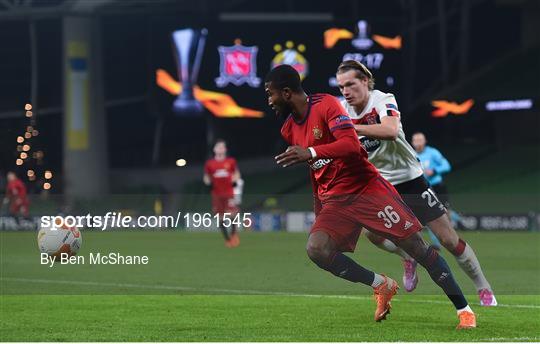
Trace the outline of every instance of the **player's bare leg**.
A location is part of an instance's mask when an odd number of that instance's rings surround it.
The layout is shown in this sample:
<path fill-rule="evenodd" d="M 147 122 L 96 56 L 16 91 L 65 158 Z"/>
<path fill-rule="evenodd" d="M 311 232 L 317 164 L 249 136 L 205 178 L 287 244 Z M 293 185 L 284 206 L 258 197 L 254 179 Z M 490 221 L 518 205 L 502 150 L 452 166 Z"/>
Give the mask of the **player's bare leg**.
<path fill-rule="evenodd" d="M 431 247 L 432 245 L 435 249 L 440 250 L 441 248 L 441 244 L 439 238 L 433 233 L 429 227 L 424 228 L 424 231 L 427 232 L 431 242 Z"/>
<path fill-rule="evenodd" d="M 476 321 L 475 316 L 460 288 L 455 280 L 451 271 L 446 262 L 433 247 L 427 245 L 419 233 L 415 233 L 406 239 L 395 241 L 396 245 L 402 248 L 422 266 L 427 270 L 432 279 L 445 293 L 456 308 L 460 323 L 457 328 L 460 329 L 472 328 L 476 327 Z"/>
<path fill-rule="evenodd" d="M 478 292 L 480 299 L 481 306 L 496 306 L 497 302 L 491 287 L 484 274 L 475 253 L 468 243 L 459 238 L 457 233 L 452 226 L 448 216 L 446 214 L 428 223 L 434 233 L 439 239 L 444 247 L 455 256 L 457 261 L 460 266 L 474 283 Z"/>
<path fill-rule="evenodd" d="M 386 251 L 392 253 L 399 255 L 402 259 L 403 264 L 404 268 L 403 280 L 403 284 L 406 291 L 409 292 L 413 291 L 416 287 L 418 282 L 418 275 L 416 269 L 417 264 L 415 260 L 410 257 L 405 251 L 397 246 L 391 241 L 385 238 L 375 234 L 366 230 L 365 233 L 368 240 L 381 249 Z"/>
<path fill-rule="evenodd" d="M 366 269 L 338 250 L 335 242 L 326 232 L 318 230 L 310 234 L 306 248 L 309 258 L 322 269 L 330 272 L 336 276 L 355 283 L 359 282 L 373 287 L 377 305 L 374 317 L 375 321 L 380 321 L 385 319 L 390 312 L 391 305 L 390 301 L 397 291 L 398 287 L 397 283 L 392 279 L 385 276 Z"/>

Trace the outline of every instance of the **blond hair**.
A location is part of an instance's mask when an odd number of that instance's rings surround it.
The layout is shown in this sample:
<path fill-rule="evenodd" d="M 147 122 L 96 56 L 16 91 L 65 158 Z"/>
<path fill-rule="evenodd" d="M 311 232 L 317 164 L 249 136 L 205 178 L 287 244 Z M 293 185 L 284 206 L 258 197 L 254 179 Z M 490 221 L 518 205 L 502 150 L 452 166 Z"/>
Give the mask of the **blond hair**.
<path fill-rule="evenodd" d="M 361 79 L 367 78 L 368 82 L 368 88 L 371 92 L 374 88 L 375 80 L 370 70 L 363 64 L 355 60 L 346 60 L 341 63 L 338 67 L 336 74 L 340 74 L 345 73 L 352 70 L 356 71 L 356 78 Z"/>

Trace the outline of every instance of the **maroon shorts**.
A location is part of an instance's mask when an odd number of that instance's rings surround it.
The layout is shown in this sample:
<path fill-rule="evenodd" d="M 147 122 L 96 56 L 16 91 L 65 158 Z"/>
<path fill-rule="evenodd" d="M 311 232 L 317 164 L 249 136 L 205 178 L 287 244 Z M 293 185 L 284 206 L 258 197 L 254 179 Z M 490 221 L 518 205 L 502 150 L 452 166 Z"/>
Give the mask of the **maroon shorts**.
<path fill-rule="evenodd" d="M 377 177 L 372 180 L 360 194 L 352 195 L 335 200 L 325 201 L 311 229 L 311 233 L 322 231 L 328 234 L 337 244 L 340 251 L 354 252 L 362 227 L 381 236 L 391 239 L 404 239 L 421 230 L 422 226 L 408 206 L 403 201 L 398 193 L 391 184 L 381 177 Z"/>
<path fill-rule="evenodd" d="M 217 214 L 230 213 L 236 214 L 238 211 L 238 209 L 235 203 L 234 197 L 232 197 L 212 195 L 212 211 Z"/>
<path fill-rule="evenodd" d="M 11 200 L 9 211 L 12 216 L 28 216 L 29 214 L 29 203 L 28 199 L 24 199 L 16 198 Z"/>

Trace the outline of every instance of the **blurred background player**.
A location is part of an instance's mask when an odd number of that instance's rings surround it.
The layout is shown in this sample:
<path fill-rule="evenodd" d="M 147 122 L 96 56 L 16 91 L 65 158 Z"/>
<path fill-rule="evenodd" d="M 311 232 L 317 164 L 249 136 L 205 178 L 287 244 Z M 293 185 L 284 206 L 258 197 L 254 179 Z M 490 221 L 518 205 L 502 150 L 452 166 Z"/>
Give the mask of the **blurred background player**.
<path fill-rule="evenodd" d="M 459 221 L 459 215 L 454 211 L 450 207 L 448 191 L 443 179 L 443 175 L 451 171 L 451 166 L 449 162 L 442 154 L 439 150 L 426 144 L 427 140 L 425 136 L 421 131 L 413 134 L 411 141 L 412 146 L 413 146 L 422 165 L 425 177 L 426 177 L 430 185 L 436 193 L 441 202 L 444 204 L 448 211 L 452 222 L 456 225 Z"/>
<path fill-rule="evenodd" d="M 14 172 L 10 171 L 7 175 L 6 193 L 3 201 L 3 205 L 9 203 L 9 212 L 11 216 L 18 217 L 29 217 L 29 200 L 27 196 L 27 189 L 25 185 L 17 176 Z"/>
<path fill-rule="evenodd" d="M 442 179 L 442 175 L 450 172 L 451 166 L 447 159 L 436 149 L 434 147 L 426 146 L 427 141 L 424 134 L 420 132 L 416 132 L 412 137 L 411 143 L 415 150 L 420 161 L 426 178 L 431 187 L 436 193 L 440 201 L 444 204 L 450 214 L 450 212 L 447 191 Z M 428 228 L 426 228 L 434 245 L 440 248 L 441 244 L 436 235 Z M 454 226 L 457 224 L 450 218 Z"/>
<path fill-rule="evenodd" d="M 421 131 L 413 134 L 411 142 L 421 163 L 425 175 L 430 185 L 434 190 L 440 200 L 445 206 L 449 207 L 448 196 L 448 192 L 446 186 L 443 181 L 443 175 L 451 171 L 451 166 L 447 159 L 436 148 L 426 145 L 427 141 L 425 136 Z"/>
<path fill-rule="evenodd" d="M 228 217 L 232 220 L 238 212 L 237 203 L 234 196 L 234 189 L 240 179 L 240 172 L 235 159 L 227 156 L 227 149 L 226 142 L 219 138 L 213 146 L 214 157 L 206 161 L 204 168 L 203 182 L 207 185 L 211 186 L 212 206 L 212 211 L 216 214 L 222 215 L 229 212 Z M 235 247 L 239 245 L 240 241 L 235 224 L 231 224 L 230 231 L 224 224 L 222 220 L 219 225 L 224 237 L 226 247 Z"/>
<path fill-rule="evenodd" d="M 484 275 L 473 249 L 459 237 L 451 225 L 444 206 L 436 197 L 423 176 L 423 171 L 414 150 L 407 142 L 400 119 L 400 114 L 394 95 L 374 89 L 374 79 L 368 68 L 353 59 L 340 63 L 336 75 L 339 88 L 345 99 L 341 103 L 351 117 L 360 140 L 368 153 L 369 159 L 377 168 L 383 177 L 393 185 L 424 226 L 428 225 L 434 230 L 445 246 L 456 258 L 459 264 L 476 285 L 482 305 L 493 306 L 497 304 L 490 285 Z M 380 248 L 400 255 L 403 259 L 405 272 L 403 278 L 406 291 L 415 290 L 418 280 L 416 269 L 416 262 L 391 241 L 367 231 L 366 236 Z"/>
<path fill-rule="evenodd" d="M 361 146 L 350 118 L 334 96 L 324 93 L 307 95 L 302 88 L 298 72 L 290 65 L 281 65 L 271 70 L 265 80 L 265 89 L 270 107 L 281 117 L 287 118 L 281 129 L 282 136 L 289 145 L 286 151 L 275 157 L 277 164 L 283 167 L 305 162 L 309 165 L 313 189 L 315 221 L 311 229 L 306 247 L 309 258 L 320 268 L 348 281 L 373 287 L 376 302 L 375 321 L 385 320 L 390 310 L 390 301 L 398 288 L 396 281 L 381 274 L 368 270 L 343 253 L 354 252 L 362 227 L 390 238 L 417 260 L 428 272 L 433 281 L 441 288 L 455 306 L 459 319 L 458 329 L 476 327 L 476 319 L 445 260 L 431 247 L 427 245 L 418 232 L 423 227 L 389 182 L 385 180 L 368 160 L 367 153 Z"/>

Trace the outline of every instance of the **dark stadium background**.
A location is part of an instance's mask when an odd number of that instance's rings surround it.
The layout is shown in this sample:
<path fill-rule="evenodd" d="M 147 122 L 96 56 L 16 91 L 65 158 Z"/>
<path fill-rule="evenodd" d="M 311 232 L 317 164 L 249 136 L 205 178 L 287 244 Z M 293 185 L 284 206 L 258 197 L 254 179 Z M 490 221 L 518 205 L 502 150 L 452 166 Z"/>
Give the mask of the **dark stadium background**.
<path fill-rule="evenodd" d="M 0 58 L 0 168 L 2 184 L 6 171 L 15 170 L 24 176 L 27 168 L 16 166 L 16 138 L 27 125 L 23 107 L 32 98 L 32 24 L 35 32 L 37 76 L 34 105 L 39 135 L 34 141 L 35 148 L 44 151 L 44 168 L 54 171 L 52 194 L 65 192 L 66 164 L 63 147 L 63 82 L 62 15 L 72 15 L 93 18 L 102 44 L 101 49 L 105 119 L 103 138 L 106 142 L 105 165 L 108 192 L 121 193 L 148 188 L 160 192 L 200 192 L 200 187 L 186 184 L 198 183 L 203 162 L 210 154 L 206 132 L 211 127 L 213 138 L 222 137 L 229 141 L 230 153 L 239 159 L 245 175 L 267 171 L 275 173 L 270 158 L 284 148 L 279 132 L 280 123 L 267 106 L 263 88 L 229 86 L 218 89 L 213 81 L 219 74 L 218 45 L 232 45 L 234 39 L 241 38 L 244 45 L 259 47 L 257 76 L 263 79 L 270 67 L 274 43 L 284 44 L 289 40 L 306 46 L 305 56 L 310 65 L 310 72 L 304 83 L 308 92 L 329 92 L 338 96 L 338 90 L 328 86 L 328 77 L 332 75 L 344 52 L 351 51 L 350 42 L 339 42 L 331 52 L 323 48 L 322 32 L 329 27 L 339 27 L 354 31 L 358 19 L 368 20 L 372 33 L 393 37 L 400 34 L 403 38 L 403 49 L 386 52 L 382 75 L 392 74 L 397 82 L 390 90 L 375 72 L 379 89 L 396 93 L 408 139 L 414 131 L 424 131 L 430 142 L 448 156 L 456 174 L 448 176 L 451 191 L 467 190 L 486 173 L 497 173 L 507 181 L 516 170 L 533 171 L 532 179 L 534 186 L 538 175 L 539 114 L 540 72 L 538 2 L 522 0 L 464 1 L 375 1 L 365 5 L 357 1 L 277 1 L 267 2 L 245 1 L 104 1 L 88 5 L 92 11 L 78 13 L 70 9 L 70 1 L 32 1 L 28 7 L 1 8 L 0 13 L 0 37 L 3 43 Z M 174 98 L 155 84 L 155 69 L 163 68 L 176 78 L 176 69 L 170 35 L 173 30 L 188 27 L 207 28 L 209 32 L 198 82 L 203 89 L 228 93 L 242 106 L 266 111 L 263 119 L 217 118 L 206 112 L 202 118 L 186 118 L 175 116 L 170 109 Z M 444 99 L 460 103 L 471 97 L 477 104 L 469 113 L 438 118 L 432 116 L 431 100 Z M 524 99 L 534 99 L 532 110 L 488 112 L 482 107 L 486 101 Z M 250 15 L 276 13 L 296 14 L 299 20 L 256 21 Z M 174 164 L 179 157 L 189 161 L 186 170 L 179 170 Z M 42 191 L 37 182 L 31 188 L 36 194 Z M 498 161 L 496 171 L 490 164 L 490 160 Z M 259 179 L 246 186 L 247 193 Z"/>
<path fill-rule="evenodd" d="M 141 342 L 146 341 L 193 342 L 331 342 L 400 341 L 509 342 L 540 341 L 540 0 L 6 0 L 0 0 L 0 202 L 4 197 L 7 171 L 16 171 L 31 193 L 29 217 L 10 216 L 7 201 L 0 204 L 0 342 Z M 231 46 L 238 37 L 245 46 L 258 46 L 257 76 L 263 80 L 275 55 L 274 44 L 303 44 L 310 71 L 304 83 L 306 91 L 338 93 L 328 82 L 345 53 L 357 52 L 350 39 L 340 40 L 331 51 L 323 47 L 323 32 L 330 28 L 346 28 L 355 38 L 358 20 L 367 20 L 371 34 L 403 38 L 401 50 L 384 49 L 376 43 L 370 50 L 386 54 L 381 70 L 374 70 L 378 90 L 395 93 L 408 140 L 415 131 L 424 131 L 430 144 L 440 150 L 453 166 L 445 177 L 455 228 L 476 253 L 499 301 L 498 307 L 480 307 L 476 288 L 448 250 L 441 250 L 478 318 L 478 328 L 472 331 L 456 331 L 456 313 L 424 270 L 419 268 L 420 284 L 412 294 L 402 288 L 392 302 L 392 313 L 384 323 L 374 323 L 372 289 L 349 283 L 316 268 L 306 254 L 306 237 L 315 217 L 307 166 L 277 167 L 273 157 L 286 148 L 279 134 L 280 122 L 267 105 L 264 90 L 243 85 L 218 88 L 214 80 L 219 74 L 218 45 Z M 242 107 L 264 111 L 264 118 L 219 118 L 206 111 L 199 117 L 179 116 L 171 111 L 175 97 L 156 85 L 156 69 L 162 69 L 178 79 L 170 32 L 188 27 L 209 29 L 198 82 L 201 89 L 229 94 Z M 126 229 L 111 223 L 107 230 L 81 226 L 82 245 L 75 259 L 95 253 L 149 256 L 150 265 L 43 265 L 40 233 L 53 232 L 40 223 L 41 216 L 78 215 L 105 216 L 114 212 L 124 219 L 181 219 L 177 225 L 149 225 L 129 223 Z M 182 216 L 212 217 L 210 189 L 202 183 L 203 163 L 210 156 L 212 139 L 225 138 L 245 181 L 240 211 L 253 223 L 240 229 L 241 245 L 233 248 L 223 240 L 216 223 L 189 226 Z M 400 257 L 382 251 L 361 234 L 355 252 L 347 255 L 367 267 L 400 281 L 404 270 Z M 450 113 L 436 119 L 434 100 L 450 101 L 454 112 L 472 98 L 474 105 L 464 114 Z M 90 116 L 86 127 L 78 131 L 70 125 L 86 113 Z M 486 103 L 503 100 L 498 111 L 488 111 Z M 28 149 L 29 158 L 19 161 L 23 149 Z M 175 165 L 180 158 L 188 161 L 184 167 Z M 32 116 L 24 111 L 27 104 L 32 104 Z M 393 76 L 395 84 L 386 84 L 387 76 Z M 508 109 L 519 104 L 526 109 Z"/>

